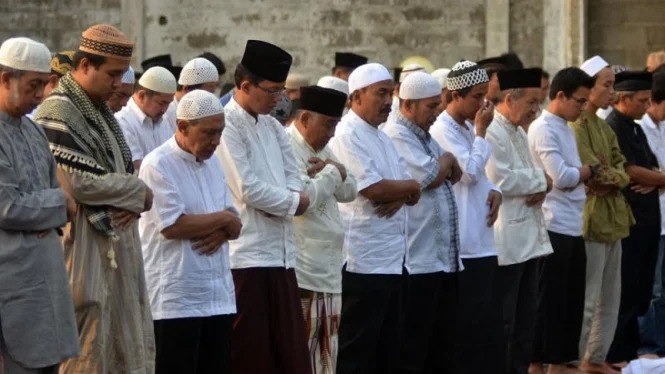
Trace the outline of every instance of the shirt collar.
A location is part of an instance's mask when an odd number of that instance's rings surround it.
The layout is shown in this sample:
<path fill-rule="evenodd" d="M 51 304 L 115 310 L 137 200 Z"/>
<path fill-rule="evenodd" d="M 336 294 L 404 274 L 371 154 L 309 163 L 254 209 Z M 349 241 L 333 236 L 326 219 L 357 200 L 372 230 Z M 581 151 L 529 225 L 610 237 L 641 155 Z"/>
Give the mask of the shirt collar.
<path fill-rule="evenodd" d="M 20 126 L 22 121 L 22 117 L 18 118 L 12 116 L 4 112 L 0 111 L 0 122 L 6 123 L 15 126 Z"/>
<path fill-rule="evenodd" d="M 642 119 L 641 118 L 641 123 L 645 126 L 646 126 L 652 129 L 658 129 L 655 122 L 653 120 L 649 115 L 648 113 L 645 113 Z"/>
<path fill-rule="evenodd" d="M 499 124 L 514 131 L 518 131 L 519 127 L 515 125 L 507 118 L 501 113 L 497 110 L 495 108 L 494 115 L 494 120 Z"/>
<path fill-rule="evenodd" d="M 234 110 L 240 113 L 245 121 L 246 121 L 253 124 L 258 124 L 261 115 L 257 115 L 257 118 L 255 118 L 243 108 L 235 101 L 235 97 L 233 96 L 230 100 L 227 106 L 229 109 Z"/>
<path fill-rule="evenodd" d="M 556 124 L 562 126 L 566 126 L 567 128 L 567 121 L 563 118 L 557 115 L 552 113 L 545 109 L 541 115 L 546 122 Z"/>
<path fill-rule="evenodd" d="M 296 124 L 292 124 L 292 125 L 286 128 L 286 132 L 296 141 L 296 143 L 306 148 L 313 154 L 319 153 L 315 151 L 304 138 L 300 132 L 300 130 L 294 125 Z"/>
<path fill-rule="evenodd" d="M 141 122 L 142 123 L 143 123 L 148 119 L 152 124 L 152 120 L 149 118 L 147 116 L 138 105 L 135 101 L 133 96 L 132 96 L 128 102 L 127 107 L 138 117 Z"/>
<path fill-rule="evenodd" d="M 360 117 L 351 109 L 347 114 L 345 117 L 349 117 L 346 119 L 351 122 L 354 125 L 358 125 L 354 127 L 356 127 L 365 131 L 368 131 L 373 133 L 378 134 L 379 129 L 373 126 Z"/>
<path fill-rule="evenodd" d="M 168 147 L 172 149 L 177 156 L 184 160 L 195 164 L 199 166 L 204 164 L 205 160 L 200 161 L 192 154 L 182 149 L 178 144 L 176 140 L 174 134 L 167 142 Z M 214 154 L 213 157 L 217 157 Z"/>
<path fill-rule="evenodd" d="M 612 112 L 611 115 L 612 115 L 616 116 L 619 120 L 626 123 L 626 124 L 630 124 L 634 126 L 638 126 L 634 119 L 626 115 L 615 108 Z"/>
<path fill-rule="evenodd" d="M 411 121 L 402 114 L 400 110 L 396 110 L 394 116 L 395 122 L 404 126 L 415 134 L 417 137 L 426 142 L 429 142 L 431 135 L 420 127 Z"/>

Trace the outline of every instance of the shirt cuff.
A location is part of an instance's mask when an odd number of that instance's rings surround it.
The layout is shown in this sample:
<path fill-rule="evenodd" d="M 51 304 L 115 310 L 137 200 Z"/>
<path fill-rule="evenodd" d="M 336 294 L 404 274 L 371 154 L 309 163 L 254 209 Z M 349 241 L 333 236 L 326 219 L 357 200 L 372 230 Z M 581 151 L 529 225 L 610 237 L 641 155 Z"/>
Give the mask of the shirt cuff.
<path fill-rule="evenodd" d="M 288 211 L 288 216 L 294 216 L 296 212 L 300 202 L 300 194 L 297 192 L 292 192 L 292 199 L 291 204 Z"/>
<path fill-rule="evenodd" d="M 437 177 L 440 171 L 441 166 L 440 165 L 437 160 L 437 162 L 435 162 L 433 167 L 430 173 L 424 178 L 420 184 L 421 184 L 421 189 L 424 189 L 428 187 Z"/>

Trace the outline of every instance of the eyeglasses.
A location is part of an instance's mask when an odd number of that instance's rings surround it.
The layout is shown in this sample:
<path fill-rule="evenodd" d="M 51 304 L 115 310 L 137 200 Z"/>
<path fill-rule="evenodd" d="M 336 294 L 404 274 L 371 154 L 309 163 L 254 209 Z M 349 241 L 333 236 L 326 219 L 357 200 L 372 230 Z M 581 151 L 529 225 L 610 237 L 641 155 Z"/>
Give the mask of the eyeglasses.
<path fill-rule="evenodd" d="M 570 98 L 575 101 L 578 105 L 583 106 L 588 102 L 588 99 L 584 98 L 576 98 L 573 96 L 570 97 Z"/>
<path fill-rule="evenodd" d="M 258 85 L 255 85 L 255 86 L 273 97 L 278 97 L 282 95 L 285 91 L 285 88 L 273 89 L 269 89 L 262 87 Z"/>

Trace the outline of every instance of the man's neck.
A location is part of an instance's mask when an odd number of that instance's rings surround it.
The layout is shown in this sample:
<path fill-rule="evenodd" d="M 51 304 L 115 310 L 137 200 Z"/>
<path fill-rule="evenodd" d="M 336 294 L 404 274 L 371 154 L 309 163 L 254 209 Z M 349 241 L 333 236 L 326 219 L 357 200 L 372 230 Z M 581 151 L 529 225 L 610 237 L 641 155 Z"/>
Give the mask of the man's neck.
<path fill-rule="evenodd" d="M 496 111 L 502 115 L 512 126 L 517 127 L 520 125 L 513 123 L 510 119 L 509 112 L 507 108 L 503 105 L 500 105 L 496 107 Z"/>
<path fill-rule="evenodd" d="M 446 111 L 450 117 L 452 117 L 455 122 L 459 125 L 461 126 L 465 125 L 466 117 L 460 113 L 455 105 L 450 105 L 450 103 L 446 109 Z"/>
<path fill-rule="evenodd" d="M 659 118 L 653 110 L 649 109 L 648 111 L 647 109 L 647 114 L 651 120 L 656 126 L 657 127 L 659 127 L 661 123 L 664 119 L 663 118 Z"/>
<path fill-rule="evenodd" d="M 584 110 L 586 112 L 590 114 L 595 114 L 599 108 L 599 107 L 594 104 L 590 101 L 588 101 Z"/>
<path fill-rule="evenodd" d="M 248 104 L 247 98 L 239 93 L 238 91 L 234 91 L 233 98 L 239 106 L 249 114 L 256 120 L 258 121 L 258 113 L 256 113 L 252 110 Z"/>
<path fill-rule="evenodd" d="M 552 101 L 551 101 L 546 110 L 552 114 L 556 116 L 565 120 L 563 116 L 560 111 L 558 106 L 556 100 Z"/>
<path fill-rule="evenodd" d="M 371 126 L 377 129 L 380 124 L 375 124 L 371 122 L 363 115 L 358 112 L 360 111 L 355 110 L 352 108 L 353 111 L 358 117 Z"/>

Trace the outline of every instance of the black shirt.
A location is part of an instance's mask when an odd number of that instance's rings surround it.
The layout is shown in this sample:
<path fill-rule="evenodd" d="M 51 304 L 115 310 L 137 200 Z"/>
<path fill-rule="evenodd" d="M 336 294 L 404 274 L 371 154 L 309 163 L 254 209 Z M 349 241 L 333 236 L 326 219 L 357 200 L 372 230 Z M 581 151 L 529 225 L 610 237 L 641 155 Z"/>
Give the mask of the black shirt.
<path fill-rule="evenodd" d="M 626 166 L 635 165 L 651 170 L 658 169 L 658 163 L 648 144 L 646 136 L 642 129 L 634 120 L 615 109 L 610 114 L 606 120 L 611 127 L 616 133 L 619 145 L 626 159 Z M 661 226 L 659 194 L 658 189 L 646 194 L 642 194 L 632 191 L 630 185 L 623 190 L 624 195 L 628 201 L 638 225 L 647 226 Z"/>

